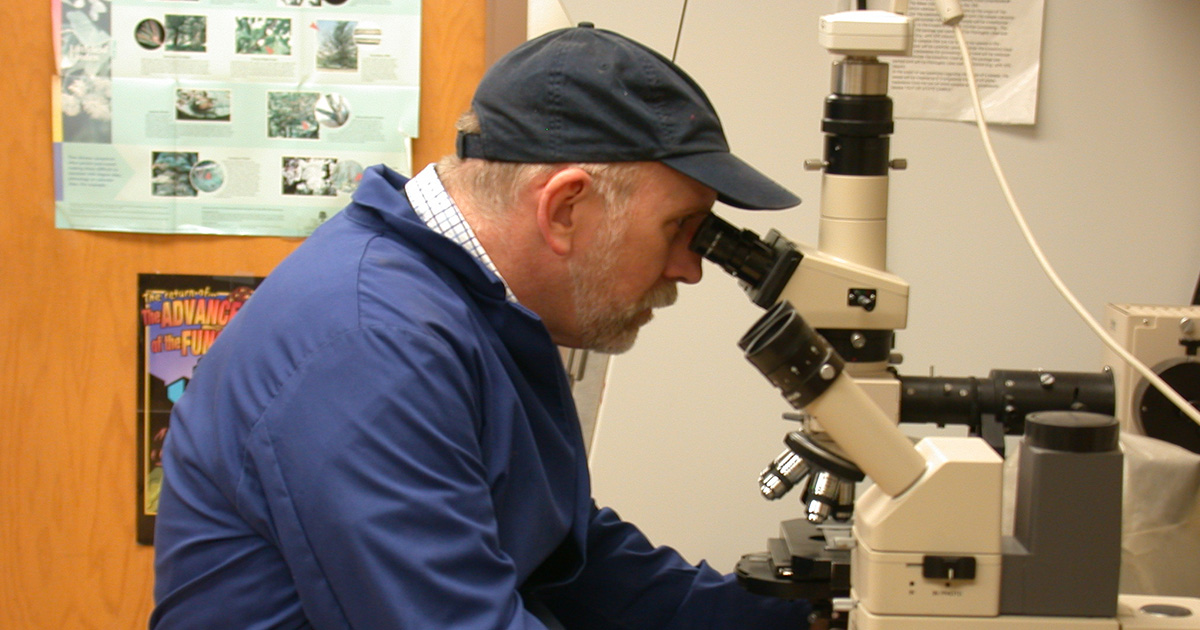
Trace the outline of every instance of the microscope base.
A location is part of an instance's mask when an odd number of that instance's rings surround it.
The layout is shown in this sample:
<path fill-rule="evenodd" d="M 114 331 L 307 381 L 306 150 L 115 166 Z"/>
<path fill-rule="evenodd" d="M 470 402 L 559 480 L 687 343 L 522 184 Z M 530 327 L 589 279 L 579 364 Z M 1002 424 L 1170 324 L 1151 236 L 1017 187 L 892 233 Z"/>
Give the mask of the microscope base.
<path fill-rule="evenodd" d="M 989 617 L 881 616 L 874 615 L 859 605 L 850 613 L 849 628 L 853 630 L 1015 630 L 1019 629 L 1062 630 L 1200 630 L 1200 598 L 1165 597 L 1144 595 L 1121 595 L 1118 600 L 1118 616 L 1114 618 L 1007 616 Z"/>
<path fill-rule="evenodd" d="M 849 630 L 1032 630 L 1121 630 L 1121 626 L 1115 618 L 1102 619 L 1005 616 L 989 617 L 888 616 L 876 616 L 860 607 L 850 613 Z"/>

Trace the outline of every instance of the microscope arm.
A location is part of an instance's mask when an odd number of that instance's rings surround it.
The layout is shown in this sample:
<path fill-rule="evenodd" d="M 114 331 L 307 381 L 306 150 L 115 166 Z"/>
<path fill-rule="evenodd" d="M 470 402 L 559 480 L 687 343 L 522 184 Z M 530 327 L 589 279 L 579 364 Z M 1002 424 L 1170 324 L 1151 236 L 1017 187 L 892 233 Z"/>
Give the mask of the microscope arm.
<path fill-rule="evenodd" d="M 748 360 L 759 369 L 793 407 L 808 414 L 857 465 L 889 496 L 900 495 L 921 476 L 926 462 L 909 440 L 844 370 L 845 364 L 829 343 L 806 323 L 789 302 L 783 301 L 770 309 L 739 342 Z"/>

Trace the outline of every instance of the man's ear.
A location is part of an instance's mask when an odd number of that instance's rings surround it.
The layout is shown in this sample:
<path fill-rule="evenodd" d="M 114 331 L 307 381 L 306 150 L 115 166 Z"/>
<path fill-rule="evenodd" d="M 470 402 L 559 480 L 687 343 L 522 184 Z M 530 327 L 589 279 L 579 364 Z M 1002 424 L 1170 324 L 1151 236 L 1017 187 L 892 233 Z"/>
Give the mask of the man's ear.
<path fill-rule="evenodd" d="M 554 253 L 561 256 L 569 254 L 572 249 L 586 211 L 580 207 L 583 202 L 593 200 L 595 192 L 591 175 L 586 171 L 578 167 L 568 167 L 553 173 L 537 193 L 537 223 L 542 236 Z"/>

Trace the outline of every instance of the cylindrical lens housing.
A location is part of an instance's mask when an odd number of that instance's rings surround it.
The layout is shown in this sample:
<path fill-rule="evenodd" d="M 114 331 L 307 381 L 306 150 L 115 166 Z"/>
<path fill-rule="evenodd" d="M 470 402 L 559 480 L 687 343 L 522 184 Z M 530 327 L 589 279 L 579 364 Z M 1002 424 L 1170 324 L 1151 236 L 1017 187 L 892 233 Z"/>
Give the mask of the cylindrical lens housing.
<path fill-rule="evenodd" d="M 747 229 L 740 230 L 714 214 L 709 214 L 699 226 L 690 244 L 690 250 L 719 265 L 726 271 L 754 288 L 758 286 L 767 275 L 775 263 L 776 255 L 772 247 L 760 239 L 756 233 Z"/>

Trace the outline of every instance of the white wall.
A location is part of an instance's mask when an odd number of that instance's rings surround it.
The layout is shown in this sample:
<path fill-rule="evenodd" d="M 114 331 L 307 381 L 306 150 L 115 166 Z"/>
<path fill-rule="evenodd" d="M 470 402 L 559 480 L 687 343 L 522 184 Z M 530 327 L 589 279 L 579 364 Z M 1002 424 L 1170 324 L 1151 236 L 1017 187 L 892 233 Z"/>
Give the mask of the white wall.
<path fill-rule="evenodd" d="M 548 31 L 572 26 L 563 6 L 556 0 L 528 0 L 527 7 L 527 37 L 531 39 Z"/>
<path fill-rule="evenodd" d="M 1051 0 L 1046 5 L 1037 126 L 993 129 L 995 145 L 1034 231 L 1063 278 L 1096 317 L 1107 302 L 1186 304 L 1200 272 L 1200 77 L 1200 3 L 1193 0 Z M 662 543 L 728 571 L 743 553 L 761 550 L 781 520 L 800 514 L 794 496 L 770 505 L 758 496 L 755 478 L 782 446 L 784 402 L 740 355 L 735 342 L 759 315 L 730 277 L 707 263 L 704 282 L 682 289 L 678 305 L 659 314 L 631 352 L 613 359 L 593 453 L 594 494 Z M 974 126 L 959 123 L 898 120 L 891 155 L 909 159 L 909 169 L 892 177 L 889 268 L 912 284 L 909 327 L 897 335 L 905 374 L 984 375 L 993 368 L 1099 370 L 1100 346 L 1038 271 L 989 172 Z M 828 90 L 830 56 L 815 43 L 816 17 L 835 8 L 833 0 L 692 0 L 688 12 L 677 61 L 704 86 L 721 115 L 734 151 L 797 192 L 806 202 L 797 209 L 768 214 L 717 208 L 726 219 L 760 232 L 776 227 L 795 240 L 815 244 L 820 175 L 801 170 L 802 160 L 822 156 L 821 107 Z M 682 1 L 562 0 L 571 22 L 584 20 L 631 35 L 671 56 Z"/>

